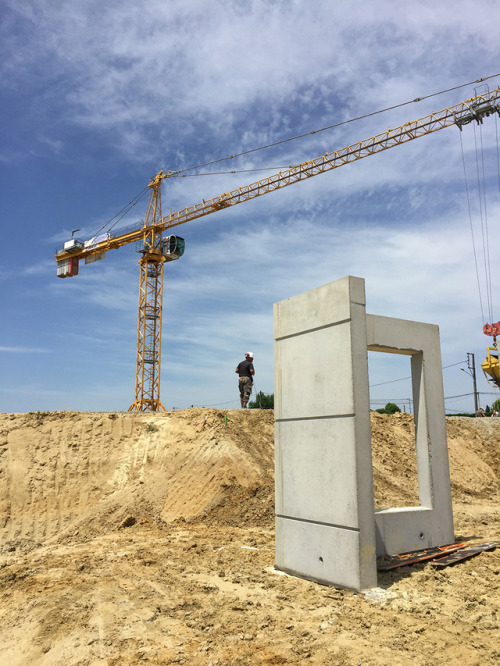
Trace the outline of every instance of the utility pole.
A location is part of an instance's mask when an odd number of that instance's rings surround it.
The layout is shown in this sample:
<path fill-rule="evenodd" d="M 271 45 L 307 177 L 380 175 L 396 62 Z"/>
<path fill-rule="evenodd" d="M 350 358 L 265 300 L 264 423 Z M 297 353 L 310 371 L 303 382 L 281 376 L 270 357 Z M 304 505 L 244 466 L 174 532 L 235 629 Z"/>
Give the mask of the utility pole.
<path fill-rule="evenodd" d="M 475 413 L 477 413 L 479 409 L 479 399 L 477 389 L 476 375 L 475 366 L 475 357 L 474 353 L 467 353 L 467 357 L 468 369 L 469 370 L 468 374 L 470 374 L 473 380 L 474 401 L 475 409 Z M 463 372 L 467 372 L 466 370 L 462 368 Z"/>

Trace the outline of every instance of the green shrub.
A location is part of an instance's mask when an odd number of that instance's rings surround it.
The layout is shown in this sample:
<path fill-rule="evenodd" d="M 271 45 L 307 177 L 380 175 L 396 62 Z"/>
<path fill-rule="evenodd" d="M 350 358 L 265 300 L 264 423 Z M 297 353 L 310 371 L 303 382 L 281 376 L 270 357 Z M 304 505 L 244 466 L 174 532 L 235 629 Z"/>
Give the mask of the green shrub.
<path fill-rule="evenodd" d="M 252 409 L 274 409 L 274 394 L 266 394 L 262 392 L 258 392 L 256 396 L 254 401 L 249 401 L 248 407 Z"/>
<path fill-rule="evenodd" d="M 393 414 L 399 412 L 401 412 L 400 408 L 394 403 L 390 402 L 386 404 L 385 408 L 381 408 L 376 410 L 376 412 L 383 414 Z"/>

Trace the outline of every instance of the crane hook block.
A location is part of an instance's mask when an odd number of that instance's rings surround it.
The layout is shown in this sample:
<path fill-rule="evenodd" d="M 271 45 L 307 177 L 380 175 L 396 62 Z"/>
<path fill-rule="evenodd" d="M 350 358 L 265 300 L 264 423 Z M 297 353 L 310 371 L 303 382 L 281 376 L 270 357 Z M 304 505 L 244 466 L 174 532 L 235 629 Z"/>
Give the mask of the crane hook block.
<path fill-rule="evenodd" d="M 500 336 L 500 321 L 492 324 L 485 324 L 483 328 L 483 334 L 495 337 Z"/>
<path fill-rule="evenodd" d="M 172 261 L 177 259 L 181 257 L 184 253 L 185 247 L 185 243 L 184 239 L 175 235 L 171 235 L 162 239 L 162 254 L 166 261 Z"/>

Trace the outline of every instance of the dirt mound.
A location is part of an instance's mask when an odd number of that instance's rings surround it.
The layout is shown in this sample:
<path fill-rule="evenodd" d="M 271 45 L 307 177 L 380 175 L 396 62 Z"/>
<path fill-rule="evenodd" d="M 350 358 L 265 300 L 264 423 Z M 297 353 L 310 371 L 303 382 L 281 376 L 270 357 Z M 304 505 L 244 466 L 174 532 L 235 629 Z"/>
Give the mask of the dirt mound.
<path fill-rule="evenodd" d="M 91 536 L 105 527 L 113 529 L 129 521 L 147 517 L 167 523 L 180 519 L 192 519 L 199 514 L 222 506 L 236 489 L 235 501 L 241 502 L 247 488 L 251 498 L 260 486 L 273 484 L 273 412 L 204 410 L 192 409 L 163 414 L 33 413 L 18 415 L 0 415 L 0 448 L 3 466 L 0 488 L 0 536 L 3 550 L 16 544 L 25 547 L 75 534 Z"/>
<path fill-rule="evenodd" d="M 500 657 L 497 644 L 500 610 L 499 549 L 440 572 L 425 564 L 379 575 L 379 588 L 363 595 L 322 586 L 274 573 L 274 480 L 273 413 L 268 411 L 193 409 L 160 414 L 54 413 L 0 414 L 0 664 L 12 666 L 62 664 L 71 666 L 151 664 L 324 664 L 449 663 L 495 664 Z M 500 419 L 470 419 L 448 418 L 447 427 L 456 535 L 478 541 L 499 540 Z M 372 444 L 376 507 L 419 504 L 413 419 L 409 414 L 372 415 Z"/>
<path fill-rule="evenodd" d="M 500 420 L 488 418 L 474 419 L 463 417 L 447 417 L 447 434 L 452 491 L 454 498 L 463 500 L 470 496 L 487 499 L 498 494 L 499 490 L 498 483 L 500 476 Z M 415 433 L 413 416 L 405 413 L 397 413 L 393 415 L 384 415 L 374 412 L 371 416 L 375 503 L 377 508 L 386 508 L 394 506 L 414 506 L 419 505 L 416 461 Z"/>
<path fill-rule="evenodd" d="M 193 522 L 202 518 L 209 524 L 273 526 L 274 472 L 273 415 L 271 411 L 191 409 L 160 414 L 75 413 L 71 412 L 0 415 L 0 448 L 3 471 L 0 486 L 0 534 L 2 549 L 34 545 L 70 535 L 90 536 L 142 518 L 149 518 L 169 524 L 179 520 Z M 413 416 L 406 414 L 384 415 L 372 413 L 372 443 L 376 507 L 419 505 Z M 456 498 L 466 501 L 468 497 L 487 498 L 498 492 L 500 420 L 453 418 L 447 421 L 452 486 Z"/>

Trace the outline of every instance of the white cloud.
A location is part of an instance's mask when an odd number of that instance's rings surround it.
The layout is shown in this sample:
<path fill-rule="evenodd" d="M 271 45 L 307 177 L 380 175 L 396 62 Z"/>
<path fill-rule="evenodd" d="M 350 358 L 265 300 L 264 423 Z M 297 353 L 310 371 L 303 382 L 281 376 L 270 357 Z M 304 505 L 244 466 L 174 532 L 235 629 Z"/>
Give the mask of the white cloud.
<path fill-rule="evenodd" d="M 55 271 L 55 259 L 53 262 L 49 259 L 44 259 L 33 264 L 25 266 L 22 270 L 18 272 L 18 276 L 20 275 L 25 277 L 29 277 L 39 275 L 47 274 L 50 270 Z"/>
<path fill-rule="evenodd" d="M 461 44 L 482 35 L 474 44 L 487 64 L 496 62 L 497 44 L 490 27 L 498 21 L 500 11 L 494 3 L 482 2 L 472 10 L 466 2 L 418 3 L 418 8 L 407 3 L 379 2 L 376 7 L 366 2 L 336 3 L 329 1 L 276 3 L 265 0 L 199 3 L 152 0 L 148 3 L 106 2 L 60 3 L 36 1 L 11 3 L 4 30 L 5 45 L 2 69 L 6 83 L 15 89 L 34 84 L 42 70 L 51 83 L 38 95 L 37 106 L 49 108 L 65 123 L 77 123 L 94 132 L 112 131 L 108 137 L 130 159 L 143 159 L 149 153 L 169 155 L 180 148 L 179 141 L 198 139 L 196 150 L 199 157 L 218 138 L 229 133 L 235 146 L 251 146 L 286 135 L 301 117 L 335 117 L 341 102 L 344 117 L 386 106 L 431 92 L 455 78 L 455 71 L 468 69 L 473 79 L 469 53 L 464 52 Z M 61 139 L 45 135 L 45 141 L 59 149 Z M 438 59 L 440 68 L 429 77 L 429 69 Z M 25 30 L 30 32 L 30 42 L 23 44 Z"/>

